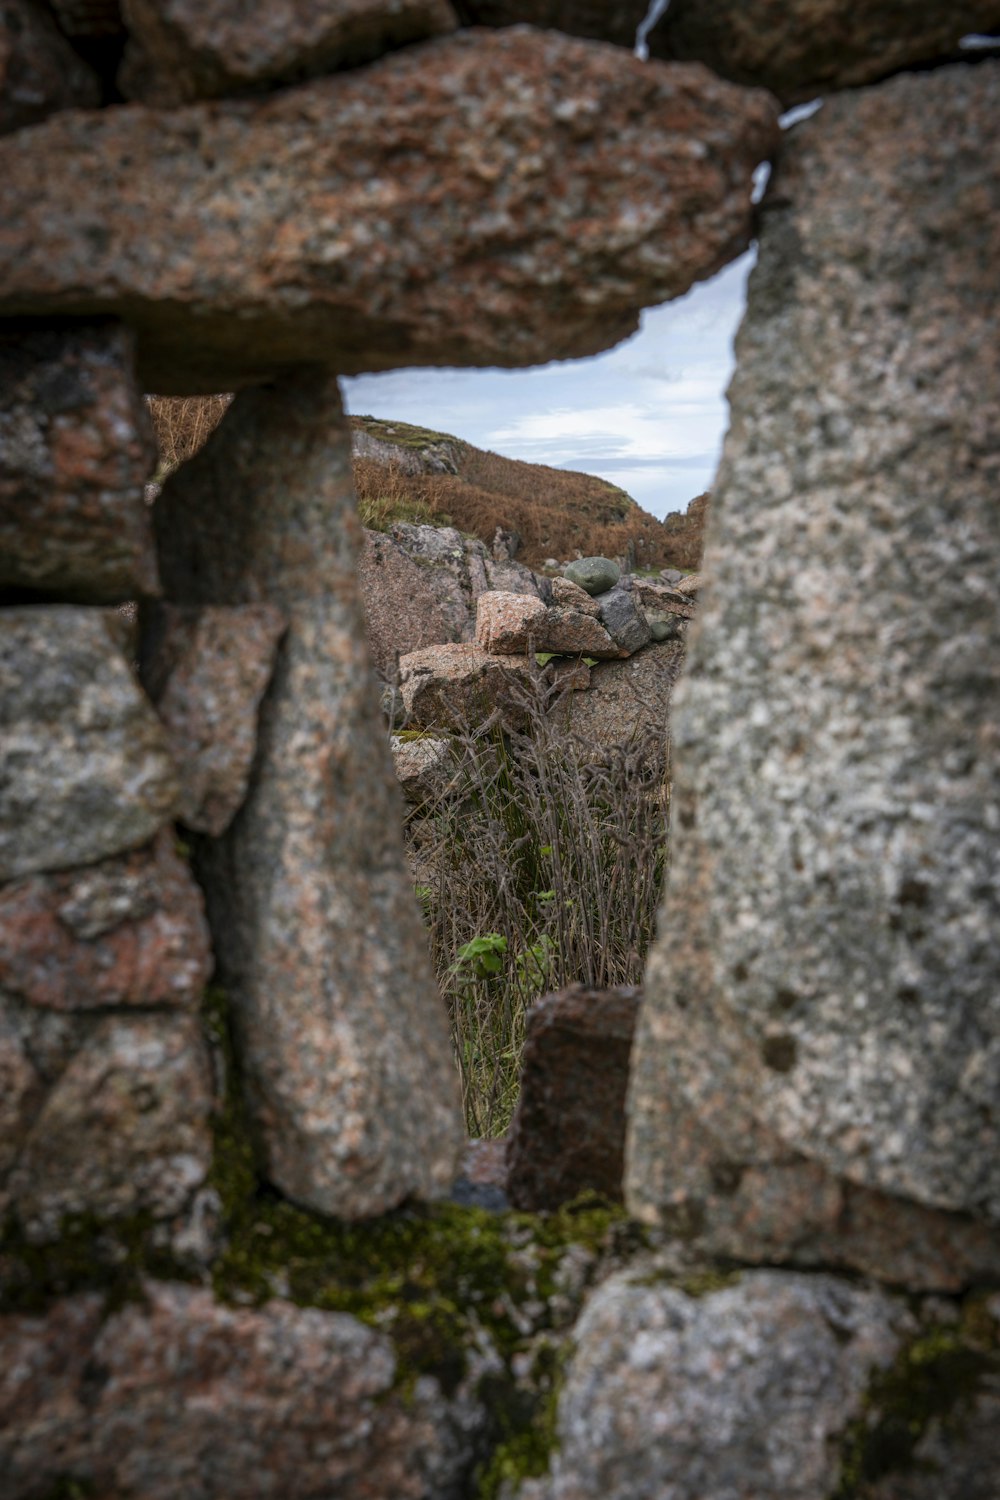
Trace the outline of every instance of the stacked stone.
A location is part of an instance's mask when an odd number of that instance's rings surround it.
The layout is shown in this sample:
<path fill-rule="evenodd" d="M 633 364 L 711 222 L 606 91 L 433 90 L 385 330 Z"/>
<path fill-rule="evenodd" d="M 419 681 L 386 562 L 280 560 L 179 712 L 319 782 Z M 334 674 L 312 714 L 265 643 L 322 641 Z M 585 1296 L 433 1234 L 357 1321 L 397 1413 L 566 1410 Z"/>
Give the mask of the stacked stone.
<path fill-rule="evenodd" d="M 466 1493 L 486 1415 L 464 1384 L 424 1374 L 400 1391 L 400 1352 L 389 1333 L 287 1300 L 300 1256 L 242 1295 L 276 1295 L 266 1308 L 235 1308 L 207 1289 L 162 1280 L 164 1266 L 220 1281 L 219 1243 L 274 1232 L 254 1215 L 294 1199 L 308 1245 L 327 1244 L 321 1214 L 362 1220 L 447 1187 L 461 1140 L 457 1081 L 404 866 L 397 791 L 371 687 L 354 567 L 361 533 L 352 509 L 350 443 L 333 374 L 419 362 L 517 365 L 604 349 L 635 328 L 642 305 L 682 293 L 749 243 L 751 172 L 775 140 L 774 101 L 687 67 L 645 67 L 624 52 L 547 33 L 459 31 L 447 0 L 256 9 L 231 2 L 17 0 L 0 30 L 0 314 L 3 324 L 0 501 L 3 553 L 0 892 L 0 1171 L 6 1316 L 0 1322 L 0 1489 L 11 1498 L 88 1489 L 115 1499 L 239 1494 L 445 1496 Z M 152 533 L 142 488 L 152 465 L 140 392 L 239 391 L 207 448 L 162 488 Z M 223 1100 L 198 1011 L 213 962 L 228 999 L 236 1057 Z M 223 1105 L 238 1168 L 235 1188 L 213 1170 L 211 1120 Z M 138 1301 L 105 1303 L 103 1260 L 114 1263 Z M 174 838 L 177 817 L 193 852 L 215 952 L 197 888 Z M 117 610 L 141 601 L 138 648 Z M 409 1301 L 409 1276 L 391 1280 L 395 1305 Z M 350 1286 L 364 1268 L 323 1263 Z M 137 102 L 95 109 L 99 94 Z"/>
<path fill-rule="evenodd" d="M 140 1221 L 182 1256 L 204 1256 L 213 1086 L 198 1014 L 212 962 L 201 894 L 176 849 L 172 823 L 181 791 L 166 732 L 134 678 L 131 630 L 116 606 L 159 589 L 150 517 L 142 492 L 154 457 L 145 406 L 135 382 L 133 338 L 121 325 L 84 324 L 65 329 L 5 329 L 0 336 L 0 581 L 5 606 L 0 611 L 0 1074 L 3 1080 L 0 1213 L 30 1245 L 57 1240 L 82 1218 L 97 1221 L 112 1242 Z"/>

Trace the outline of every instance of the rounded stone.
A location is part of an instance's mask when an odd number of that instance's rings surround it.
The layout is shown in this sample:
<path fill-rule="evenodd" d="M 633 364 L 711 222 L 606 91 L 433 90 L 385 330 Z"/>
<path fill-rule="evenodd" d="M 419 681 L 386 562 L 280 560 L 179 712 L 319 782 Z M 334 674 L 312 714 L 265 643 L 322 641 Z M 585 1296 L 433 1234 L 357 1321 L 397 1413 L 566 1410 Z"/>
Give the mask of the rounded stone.
<path fill-rule="evenodd" d="M 564 576 L 572 582 L 583 588 L 589 595 L 594 596 L 608 592 L 620 579 L 620 568 L 614 561 L 604 557 L 588 557 L 574 561 L 566 568 Z"/>

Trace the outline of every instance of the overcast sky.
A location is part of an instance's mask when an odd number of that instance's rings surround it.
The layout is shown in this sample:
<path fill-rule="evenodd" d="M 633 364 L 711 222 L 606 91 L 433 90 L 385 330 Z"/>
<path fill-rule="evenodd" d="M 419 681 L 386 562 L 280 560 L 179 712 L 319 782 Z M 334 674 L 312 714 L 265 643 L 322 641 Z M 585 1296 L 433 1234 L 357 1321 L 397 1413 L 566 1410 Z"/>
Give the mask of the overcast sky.
<path fill-rule="evenodd" d="M 345 380 L 345 395 L 350 411 L 429 426 L 508 456 L 594 473 L 623 487 L 647 510 L 658 516 L 683 508 L 712 483 L 727 419 L 724 393 L 733 365 L 732 342 L 742 313 L 752 254 L 747 254 L 708 282 L 697 285 L 686 297 L 644 313 L 642 331 L 616 349 L 587 360 L 556 363 L 524 370 L 412 369 Z"/>

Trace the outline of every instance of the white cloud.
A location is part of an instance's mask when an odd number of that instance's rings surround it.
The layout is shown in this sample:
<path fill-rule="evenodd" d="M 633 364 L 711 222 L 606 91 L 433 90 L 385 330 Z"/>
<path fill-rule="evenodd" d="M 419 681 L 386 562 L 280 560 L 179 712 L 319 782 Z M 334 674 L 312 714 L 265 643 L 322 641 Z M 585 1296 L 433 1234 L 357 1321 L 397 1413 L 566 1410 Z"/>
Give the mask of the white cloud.
<path fill-rule="evenodd" d="M 732 340 L 742 312 L 751 253 L 678 300 L 645 313 L 641 332 L 612 351 L 589 360 L 546 365 L 523 371 L 477 370 L 407 370 L 344 381 L 350 410 L 433 426 L 509 456 L 595 473 L 624 487 L 647 509 L 658 515 L 680 508 L 711 484 L 728 415 L 723 394 L 732 369 Z"/>

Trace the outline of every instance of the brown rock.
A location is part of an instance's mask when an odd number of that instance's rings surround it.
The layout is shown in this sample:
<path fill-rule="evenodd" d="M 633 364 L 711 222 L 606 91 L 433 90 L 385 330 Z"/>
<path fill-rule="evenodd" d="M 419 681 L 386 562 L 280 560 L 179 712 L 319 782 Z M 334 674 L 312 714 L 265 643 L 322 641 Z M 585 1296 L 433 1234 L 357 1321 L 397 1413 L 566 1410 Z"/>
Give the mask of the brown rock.
<path fill-rule="evenodd" d="M 672 692 L 684 662 L 684 645 L 671 642 L 653 645 L 625 660 L 601 662 L 591 670 L 590 686 L 588 692 L 563 695 L 550 712 L 562 726 L 599 758 L 608 747 L 640 741 L 649 730 L 661 730 L 665 739 Z"/>
<path fill-rule="evenodd" d="M 598 619 L 591 613 L 560 605 L 549 609 L 539 624 L 537 650 L 563 655 L 585 655 L 600 659 L 614 659 L 621 656 L 621 650 Z"/>
<path fill-rule="evenodd" d="M 500 591 L 489 591 L 480 595 L 477 601 L 476 630 L 476 643 L 485 651 L 494 655 L 515 655 L 548 648 L 535 645 L 536 635 L 544 632 L 544 623 L 548 610 L 543 600 L 531 596 Z"/>
<path fill-rule="evenodd" d="M 696 613 L 696 607 L 687 596 L 679 593 L 676 588 L 645 579 L 636 579 L 633 586 L 634 591 L 641 604 L 656 613 L 673 615 L 685 619 L 692 619 Z"/>
<path fill-rule="evenodd" d="M 545 32 L 464 31 L 359 69 L 253 101 L 190 106 L 173 112 L 129 108 L 63 116 L 0 142 L 4 211 L 0 232 L 0 315 L 123 313 L 139 333 L 140 368 L 147 388 L 176 393 L 232 389 L 299 362 L 321 361 L 349 373 L 416 364 L 522 365 L 597 352 L 634 331 L 642 306 L 678 295 L 740 253 L 751 236 L 750 173 L 776 142 L 775 108 L 767 95 L 736 90 L 697 68 L 649 66 L 618 50 Z"/>
<path fill-rule="evenodd" d="M 1000 4 L 995 0 L 925 0 L 916 9 L 906 0 L 865 0 L 861 5 L 848 5 L 841 0 L 707 0 L 672 0 L 668 12 L 649 35 L 649 51 L 655 57 L 704 62 L 719 74 L 740 83 L 768 88 L 787 105 L 811 100 L 821 94 L 873 82 L 904 69 L 956 54 L 962 36 L 1000 30 Z"/>
<path fill-rule="evenodd" d="M 281 6 L 247 6 L 236 0 L 123 0 L 130 38 L 118 82 L 126 96 L 156 105 L 176 105 L 196 99 L 255 92 L 370 61 L 388 51 L 454 30 L 458 22 L 448 0 L 339 0 L 334 6 L 317 6 L 313 0 L 292 0 Z"/>
<path fill-rule="evenodd" d="M 22 1109 L 15 1158 L 6 1183 L 5 1195 L 31 1240 L 55 1239 L 67 1217 L 89 1213 L 108 1221 L 144 1212 L 156 1219 L 176 1219 L 205 1181 L 211 1162 L 212 1076 L 198 1017 L 194 1015 L 103 1016 L 81 1033 L 82 1041 L 37 1107 L 26 1119 Z"/>
<path fill-rule="evenodd" d="M 395 1390 L 396 1362 L 391 1339 L 345 1314 L 303 1308 L 275 1299 L 260 1308 L 226 1307 L 205 1290 L 180 1284 L 146 1282 L 143 1298 L 106 1315 L 102 1297 L 87 1295 L 62 1300 L 41 1316 L 9 1315 L 0 1319 L 0 1480 L 6 1500 L 30 1500 L 71 1480 L 107 1500 L 263 1500 L 278 1493 L 288 1500 L 364 1500 L 384 1496 L 399 1500 L 431 1500 L 458 1493 L 470 1455 L 435 1380 L 420 1379 L 410 1391 Z"/>
<path fill-rule="evenodd" d="M 0 887 L 0 995 L 36 1006 L 65 1011 L 125 1006 L 165 1005 L 196 1009 L 211 973 L 212 961 L 201 893 L 174 850 L 172 832 L 163 829 L 152 846 L 84 868 L 51 875 L 37 875 Z"/>
<path fill-rule="evenodd" d="M 199 866 L 223 980 L 229 988 L 250 1102 L 263 1143 L 267 1176 L 292 1198 L 345 1218 L 381 1213 L 408 1196 L 429 1196 L 448 1189 L 462 1136 L 457 1084 L 443 1007 L 437 994 L 402 849 L 402 810 L 366 651 L 354 565 L 361 532 L 353 508 L 349 438 L 335 381 L 311 370 L 276 387 L 239 395 L 203 450 L 168 479 L 154 509 L 162 572 L 171 598 L 188 605 L 272 604 L 289 622 L 261 714 L 258 750 L 248 798 L 223 838 L 198 843 Z"/>
<path fill-rule="evenodd" d="M 163 722 L 180 781 L 179 819 L 187 828 L 217 836 L 226 830 L 244 800 L 257 744 L 258 708 L 272 675 L 279 641 L 286 627 L 285 617 L 274 605 L 260 604 L 235 607 L 178 608 L 174 606 L 153 606 L 144 617 L 143 678 Z"/>
<path fill-rule="evenodd" d="M 532 692 L 534 664 L 525 657 L 490 655 L 469 642 L 424 648 L 401 659 L 399 683 L 408 721 L 423 727 L 449 730 L 481 725 L 498 711 L 504 722 L 515 727 L 523 725 L 526 717 L 526 696 Z"/>
<path fill-rule="evenodd" d="M 152 436 L 145 404 L 133 374 L 133 335 L 114 324 L 37 330 L 17 325 L 0 331 L 0 587 L 26 589 L 82 602 L 111 603 L 159 592 L 150 521 L 142 490 L 154 463 Z"/>
<path fill-rule="evenodd" d="M 545 670 L 546 679 L 558 691 L 583 691 L 589 688 L 591 680 L 591 668 L 587 662 L 569 658 L 557 659 L 548 664 Z"/>
<path fill-rule="evenodd" d="M 898 77 L 876 88 L 835 97 L 790 135 L 764 221 L 730 399 L 734 416 L 713 501 L 706 594 L 675 719 L 674 844 L 668 898 L 650 960 L 630 1102 L 629 1206 L 646 1219 L 693 1210 L 707 1239 L 795 1260 L 823 1256 L 918 1284 L 958 1284 L 997 1263 L 1000 1214 L 1000 991 L 1000 885 L 995 810 L 1000 792 L 1000 620 L 994 607 L 998 564 L 995 431 L 1000 423 L 1000 309 L 991 257 L 1000 217 L 996 114 L 1000 104 L 1000 64 L 986 63 Z M 713 1157 L 731 1183 L 759 1176 L 729 1198 L 710 1184 Z"/>
<path fill-rule="evenodd" d="M 458 8 L 464 19 L 476 25 L 503 27 L 524 23 L 543 28 L 561 31 L 572 35 L 606 41 L 632 50 L 635 44 L 637 30 L 647 11 L 649 0 L 623 0 L 611 6 L 605 0 L 458 0 Z"/>
<path fill-rule="evenodd" d="M 698 571 L 687 576 L 674 585 L 675 592 L 686 598 L 696 598 L 705 585 L 705 575 Z"/>
<path fill-rule="evenodd" d="M 48 7 L 37 0 L 5 0 L 0 15 L 0 134 L 34 124 L 58 110 L 75 107 L 95 107 L 100 99 L 100 88 L 97 77 L 73 49 L 54 24 Z"/>
<path fill-rule="evenodd" d="M 365 616 L 369 649 L 376 671 L 385 676 L 395 677 L 399 658 L 422 647 L 462 638 L 462 631 L 449 616 L 424 568 L 415 561 L 390 536 L 366 530 L 358 558 L 358 582 Z M 462 614 L 464 627 L 466 611 L 463 603 Z"/>
<path fill-rule="evenodd" d="M 146 843 L 171 816 L 177 803 L 177 784 L 163 729 L 136 683 L 120 648 L 120 627 L 115 617 L 104 611 L 67 606 L 7 609 L 0 614 L 0 871 L 0 880 L 85 864 Z"/>
<path fill-rule="evenodd" d="M 596 618 L 600 609 L 600 603 L 578 584 L 565 577 L 557 576 L 550 581 L 555 605 L 573 609 L 578 612 L 590 615 Z"/>
<path fill-rule="evenodd" d="M 594 990 L 577 985 L 539 1000 L 527 1013 L 519 1101 L 510 1130 L 507 1152 L 507 1194 L 514 1207 L 530 1211 L 548 1211 L 589 1189 L 614 1200 L 621 1200 L 625 1136 L 625 1105 L 632 1038 L 641 995 L 636 988 Z"/>

